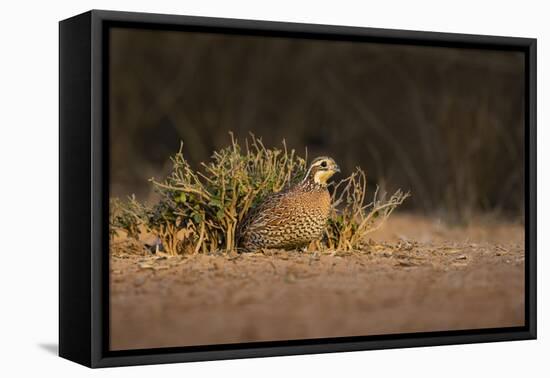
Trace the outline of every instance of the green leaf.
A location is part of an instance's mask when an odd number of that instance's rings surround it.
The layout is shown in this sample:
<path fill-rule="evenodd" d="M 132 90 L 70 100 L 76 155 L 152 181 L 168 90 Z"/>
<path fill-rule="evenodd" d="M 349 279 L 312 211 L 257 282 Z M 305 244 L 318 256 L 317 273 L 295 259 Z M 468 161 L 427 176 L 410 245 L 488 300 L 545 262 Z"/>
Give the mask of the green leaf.
<path fill-rule="evenodd" d="M 176 197 L 176 202 L 181 203 L 185 203 L 187 201 L 187 197 L 185 193 L 186 192 L 181 192 L 179 196 Z"/>
<path fill-rule="evenodd" d="M 223 208 L 223 205 L 219 199 L 214 198 L 210 200 L 209 203 L 210 206 L 219 208 Z"/>

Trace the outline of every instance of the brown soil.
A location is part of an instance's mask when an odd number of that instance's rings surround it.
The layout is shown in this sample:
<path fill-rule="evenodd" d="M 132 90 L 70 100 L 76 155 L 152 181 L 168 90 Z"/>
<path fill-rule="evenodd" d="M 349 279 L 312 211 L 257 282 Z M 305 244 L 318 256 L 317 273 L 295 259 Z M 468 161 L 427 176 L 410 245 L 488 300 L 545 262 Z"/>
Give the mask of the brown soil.
<path fill-rule="evenodd" d="M 111 346 L 114 350 L 349 336 L 517 326 L 524 325 L 524 227 L 518 224 L 477 222 L 468 227 L 449 228 L 430 219 L 409 215 L 395 215 L 379 232 L 372 234 L 371 244 L 365 251 L 328 253 L 276 251 L 264 254 L 174 257 L 140 256 L 130 253 L 117 254 L 111 258 Z"/>

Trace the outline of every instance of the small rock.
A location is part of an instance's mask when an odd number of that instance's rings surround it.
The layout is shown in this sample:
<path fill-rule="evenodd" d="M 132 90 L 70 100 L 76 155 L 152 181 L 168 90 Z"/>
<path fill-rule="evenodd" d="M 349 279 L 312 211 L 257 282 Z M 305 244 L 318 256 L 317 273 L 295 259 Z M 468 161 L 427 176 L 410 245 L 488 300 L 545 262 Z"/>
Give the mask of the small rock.
<path fill-rule="evenodd" d="M 145 277 L 137 277 L 134 281 L 134 286 L 140 286 L 144 284 L 145 282 Z"/>
<path fill-rule="evenodd" d="M 290 274 L 285 275 L 285 282 L 288 283 L 295 283 L 297 279 L 296 275 L 292 274 L 294 273 L 288 273 Z"/>

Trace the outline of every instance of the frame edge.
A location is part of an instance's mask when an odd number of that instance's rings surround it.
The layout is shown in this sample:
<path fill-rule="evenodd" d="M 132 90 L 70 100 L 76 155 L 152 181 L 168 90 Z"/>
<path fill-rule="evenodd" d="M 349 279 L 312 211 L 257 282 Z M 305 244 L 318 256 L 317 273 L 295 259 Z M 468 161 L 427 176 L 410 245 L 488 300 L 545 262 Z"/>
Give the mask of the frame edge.
<path fill-rule="evenodd" d="M 92 276 L 90 268 L 90 245 L 92 237 L 90 230 L 90 217 L 92 210 L 90 203 L 90 137 L 89 128 L 91 116 L 90 103 L 90 68 L 91 48 L 90 29 L 91 13 L 89 12 L 59 22 L 59 355 L 64 358 L 91 367 L 90 350 L 92 341 L 91 332 L 91 297 L 90 284 Z"/>

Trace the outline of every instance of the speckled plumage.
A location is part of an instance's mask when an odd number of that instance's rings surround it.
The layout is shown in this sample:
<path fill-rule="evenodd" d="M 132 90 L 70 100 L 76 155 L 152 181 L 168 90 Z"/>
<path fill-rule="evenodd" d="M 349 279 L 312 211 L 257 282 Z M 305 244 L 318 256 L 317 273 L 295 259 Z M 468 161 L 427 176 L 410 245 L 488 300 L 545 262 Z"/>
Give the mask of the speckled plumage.
<path fill-rule="evenodd" d="M 271 195 L 250 211 L 243 221 L 239 228 L 239 247 L 246 252 L 261 249 L 285 249 L 298 248 L 320 238 L 322 234 L 330 213 L 331 203 L 331 198 L 326 186 L 326 181 L 334 173 L 339 171 L 338 165 L 330 158 L 322 157 L 313 161 L 304 180 L 300 183 L 286 190 Z"/>

